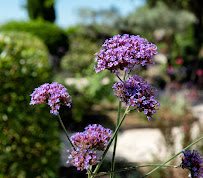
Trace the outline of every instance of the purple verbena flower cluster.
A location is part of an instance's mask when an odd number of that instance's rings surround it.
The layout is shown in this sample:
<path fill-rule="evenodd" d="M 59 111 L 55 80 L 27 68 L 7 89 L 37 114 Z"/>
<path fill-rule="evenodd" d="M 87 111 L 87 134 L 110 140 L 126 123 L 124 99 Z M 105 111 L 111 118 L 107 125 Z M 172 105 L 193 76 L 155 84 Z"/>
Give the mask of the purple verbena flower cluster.
<path fill-rule="evenodd" d="M 155 100 L 156 92 L 156 88 L 148 84 L 145 80 L 140 77 L 136 75 L 132 75 L 127 81 L 120 81 L 114 84 L 113 86 L 115 94 L 119 99 L 127 105 L 125 106 L 136 106 L 139 112 L 143 112 L 144 110 L 144 114 L 146 114 L 149 121 L 151 119 L 153 114 L 157 112 L 155 111 L 158 110 L 159 102 Z"/>
<path fill-rule="evenodd" d="M 128 34 L 123 34 L 125 35 L 116 35 L 111 38 L 106 40 L 102 46 L 105 48 L 99 52 L 99 53 L 94 54 L 96 55 L 95 62 L 97 62 L 97 66 L 95 66 L 95 71 L 98 72 L 103 71 L 101 70 L 107 69 L 114 73 L 119 71 L 118 70 L 118 69 L 123 70 L 128 70 L 126 69 L 134 70 L 134 66 L 137 64 L 142 64 L 140 65 L 144 66 L 148 64 L 154 64 L 153 60 L 154 56 L 155 55 L 159 53 L 155 50 L 157 50 L 157 46 L 151 43 L 149 43 L 147 39 L 143 38 L 142 39 L 139 35 L 135 36 L 133 35 L 129 36 Z"/>
<path fill-rule="evenodd" d="M 72 102 L 71 97 L 68 93 L 67 89 L 61 84 L 56 83 L 58 82 L 54 82 L 50 84 L 48 83 L 46 83 L 37 88 L 36 87 L 31 95 L 30 94 L 31 98 L 30 105 L 41 104 L 39 103 L 44 103 L 48 104 L 51 108 L 50 113 L 56 115 L 59 113 L 60 105 L 64 105 L 70 107 Z"/>
<path fill-rule="evenodd" d="M 110 137 L 112 130 L 108 129 L 106 129 L 100 125 L 97 126 L 95 123 L 94 125 L 90 125 L 86 127 L 84 132 L 79 132 L 75 134 L 75 135 L 71 137 L 72 144 L 80 148 L 85 149 L 92 149 L 100 151 L 104 151 L 108 142 L 109 141 L 111 137 Z"/>
<path fill-rule="evenodd" d="M 100 125 L 94 124 L 93 125 L 89 125 L 86 127 L 84 132 L 79 132 L 74 135 L 71 137 L 71 141 L 76 148 L 78 149 L 71 151 L 69 159 L 72 159 L 72 161 L 67 161 L 67 163 L 71 163 L 75 166 L 76 166 L 78 170 L 82 170 L 87 169 L 90 165 L 94 165 L 98 163 L 99 157 L 98 155 L 99 151 L 104 151 L 111 137 L 112 130 L 108 129 L 106 129 Z"/>
<path fill-rule="evenodd" d="M 191 173 L 190 176 L 199 178 L 203 178 L 203 155 L 202 155 L 195 150 L 191 151 L 193 150 L 184 150 L 182 154 L 181 153 L 182 162 L 180 166 L 184 169 L 186 169 L 190 170 Z"/>

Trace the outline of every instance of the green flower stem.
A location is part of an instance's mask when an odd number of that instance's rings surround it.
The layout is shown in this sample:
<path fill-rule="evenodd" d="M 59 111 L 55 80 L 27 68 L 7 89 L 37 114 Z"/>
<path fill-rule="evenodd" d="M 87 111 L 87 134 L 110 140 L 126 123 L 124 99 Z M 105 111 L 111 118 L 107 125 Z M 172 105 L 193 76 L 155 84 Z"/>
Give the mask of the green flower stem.
<path fill-rule="evenodd" d="M 122 82 L 123 82 L 122 79 L 118 76 L 120 75 L 116 75 L 118 79 Z"/>
<path fill-rule="evenodd" d="M 92 172 L 92 166 L 91 164 L 87 170 L 88 178 L 91 178 Z"/>
<path fill-rule="evenodd" d="M 69 137 L 65 127 L 61 118 L 59 114 L 57 114 L 58 117 L 61 125 L 65 133 L 67 138 L 68 138 L 68 142 L 69 141 L 71 145 L 75 152 L 76 150 L 76 149 L 72 143 Z M 88 178 L 91 177 L 92 171 L 92 166 L 89 166 L 91 167 L 87 169 Z"/>
<path fill-rule="evenodd" d="M 126 109 L 124 114 L 121 120 L 114 133 L 111 139 L 108 144 L 106 149 L 103 154 L 100 162 L 96 167 L 94 171 L 92 176 L 90 177 L 93 178 L 94 178 L 94 173 L 95 175 L 98 171 L 101 165 L 102 164 L 105 157 L 111 145 L 119 130 L 126 116 L 129 112 L 129 105 Z"/>
<path fill-rule="evenodd" d="M 68 140 L 70 143 L 73 149 L 76 151 L 76 150 L 69 137 L 65 127 L 61 118 L 59 114 L 57 114 L 58 117 L 61 125 L 65 133 L 67 138 L 68 138 Z"/>
<path fill-rule="evenodd" d="M 115 157 L 117 142 L 117 134 L 116 134 L 114 142 L 114 145 L 112 158 L 111 167 L 111 171 L 114 171 L 115 167 Z M 118 125 L 120 120 L 121 106 L 121 102 L 119 99 L 118 113 L 117 117 L 116 128 Z M 111 178 L 115 177 L 114 176 L 114 173 L 112 172 L 110 175 Z"/>
<path fill-rule="evenodd" d="M 114 142 L 113 152 L 111 164 L 111 171 L 114 171 L 115 169 L 115 157 L 116 151 L 117 141 L 117 137 L 119 136 L 116 135 Z M 122 104 L 120 100 L 119 99 L 118 112 L 116 126 L 117 127 L 120 121 L 121 108 L 121 104 Z M 123 78 L 123 80 L 121 80 L 121 79 L 117 74 L 118 79 L 123 83 L 124 80 L 125 82 L 126 73 L 125 71 Z M 110 173 L 110 178 L 113 178 L 114 177 L 114 173 L 112 173 L 111 175 Z"/>
<path fill-rule="evenodd" d="M 170 161 L 180 154 L 181 154 L 183 150 L 185 150 L 195 144 L 202 139 L 203 139 L 203 137 L 202 137 L 198 139 L 186 147 L 178 153 L 172 157 L 168 160 L 163 163 L 148 173 L 142 178 L 145 178 L 146 177 L 158 169 L 162 166 L 163 166 Z"/>
<path fill-rule="evenodd" d="M 148 165 L 141 165 L 133 167 L 128 167 L 120 169 L 114 171 L 102 172 L 96 173 L 98 174 L 93 174 L 94 176 L 98 176 L 110 174 L 113 172 L 114 173 L 124 172 L 125 171 L 134 170 L 141 167 L 152 167 L 156 166 L 157 168 L 157 166 L 166 167 L 179 168 L 181 167 L 170 165 L 164 165 L 162 166 L 158 164 L 148 164 L 150 165 L 146 164 Z"/>

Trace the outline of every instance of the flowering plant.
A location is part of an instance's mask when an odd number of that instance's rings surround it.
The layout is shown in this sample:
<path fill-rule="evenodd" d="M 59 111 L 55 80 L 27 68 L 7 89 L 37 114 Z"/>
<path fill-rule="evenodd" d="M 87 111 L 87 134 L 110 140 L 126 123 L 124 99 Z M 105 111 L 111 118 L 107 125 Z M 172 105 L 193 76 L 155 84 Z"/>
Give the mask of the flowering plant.
<path fill-rule="evenodd" d="M 86 170 L 89 178 L 93 178 L 96 176 L 106 174 L 110 174 L 110 177 L 114 177 L 115 172 L 125 171 L 135 169 L 139 167 L 150 166 L 155 166 L 157 167 L 144 176 L 145 177 L 149 175 L 156 170 L 163 166 L 167 167 L 182 168 L 190 169 L 192 177 L 203 177 L 202 164 L 202 156 L 196 151 L 183 151 L 182 162 L 180 166 L 164 165 L 181 153 L 181 151 L 161 165 L 144 165 L 121 169 L 123 170 L 115 170 L 115 156 L 118 132 L 127 114 L 135 110 L 142 112 L 146 115 L 147 119 L 151 120 L 158 109 L 160 103 L 155 99 L 157 91 L 156 88 L 148 84 L 146 80 L 136 75 L 131 75 L 131 71 L 135 70 L 135 65 L 141 65 L 143 66 L 153 64 L 154 55 L 158 54 L 156 45 L 150 43 L 145 39 L 137 36 L 125 34 L 123 35 L 117 35 L 112 38 L 106 40 L 103 45 L 104 49 L 94 55 L 96 55 L 95 61 L 97 64 L 94 68 L 97 73 L 106 69 L 111 71 L 112 75 L 116 75 L 119 81 L 114 84 L 112 88 L 113 88 L 115 94 L 119 99 L 117 122 L 115 131 L 113 131 L 100 125 L 95 124 L 87 126 L 83 132 L 78 132 L 70 138 L 68 135 L 64 125 L 59 114 L 60 105 L 65 105 L 71 107 L 71 97 L 68 93 L 67 89 L 62 85 L 57 83 L 48 84 L 44 84 L 34 90 L 34 91 L 31 95 L 31 104 L 47 103 L 51 108 L 50 114 L 51 113 L 58 116 L 59 120 L 72 147 L 72 151 L 68 150 L 69 155 L 67 163 L 72 163 L 79 170 Z M 99 169 L 113 141 L 114 141 L 114 146 L 111 167 L 111 171 L 99 173 Z M 126 109 L 121 118 L 121 107 L 122 103 L 125 103 Z M 203 139 L 202 137 L 185 148 L 186 149 Z M 120 74 L 122 70 L 123 78 L 122 80 Z M 93 165 L 97 165 L 96 166 L 93 171 Z"/>

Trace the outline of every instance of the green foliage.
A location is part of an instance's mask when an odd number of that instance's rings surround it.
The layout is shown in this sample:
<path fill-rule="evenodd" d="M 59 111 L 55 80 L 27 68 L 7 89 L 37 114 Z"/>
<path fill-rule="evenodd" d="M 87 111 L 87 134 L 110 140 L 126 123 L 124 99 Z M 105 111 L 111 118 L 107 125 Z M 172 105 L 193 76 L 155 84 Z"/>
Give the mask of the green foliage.
<path fill-rule="evenodd" d="M 55 1 L 53 0 L 27 0 L 27 3 L 25 7 L 27 9 L 30 19 L 41 19 L 46 20 L 52 22 L 56 21 L 55 20 L 55 14 L 54 5 Z"/>
<path fill-rule="evenodd" d="M 62 58 L 62 69 L 67 70 L 70 75 L 76 75 L 76 73 L 80 72 L 81 75 L 84 75 L 84 70 L 88 68 L 93 60 L 94 60 L 94 54 L 97 50 L 98 52 L 99 47 L 98 43 L 95 42 L 90 39 L 82 37 L 83 36 L 77 35 L 75 36 L 70 36 L 70 39 L 71 43 L 69 52 Z"/>
<path fill-rule="evenodd" d="M 112 102 L 116 98 L 113 94 L 112 85 L 113 87 L 114 79 L 114 75 L 113 75 L 108 71 L 104 71 L 100 73 L 96 73 L 93 69 L 94 63 L 92 63 L 87 69 L 83 71 L 85 76 L 87 76 L 85 78 L 80 76 L 78 72 L 77 77 L 74 78 L 74 83 L 73 81 L 72 83 L 73 78 L 69 78 L 67 77 L 64 82 L 64 78 L 62 79 L 61 75 L 59 75 L 55 77 L 55 81 L 58 81 L 66 86 L 67 86 L 69 92 L 73 99 L 72 108 L 72 120 L 69 119 L 70 123 L 67 125 L 72 124 L 84 121 L 84 117 L 91 113 L 93 105 L 101 103 L 103 100 L 104 102 L 108 101 Z M 67 117 L 65 113 L 64 114 L 63 118 Z"/>
<path fill-rule="evenodd" d="M 112 101 L 114 97 L 112 91 L 113 79 L 113 75 L 108 71 L 104 71 L 100 73 L 96 73 L 93 69 L 95 64 L 94 63 L 94 58 L 95 58 L 94 54 L 99 51 L 102 44 L 106 38 L 110 37 L 110 32 L 102 35 L 105 36 L 99 36 L 102 34 L 101 29 L 97 28 L 97 26 L 89 27 L 91 26 L 77 26 L 69 28 L 66 32 L 69 37 L 70 41 L 70 49 L 66 55 L 62 59 L 62 68 L 67 78 L 66 80 L 69 84 L 69 77 L 72 80 L 70 77 L 74 77 L 74 83 L 67 88 L 71 88 L 70 94 L 71 92 L 73 99 L 74 97 L 72 111 L 74 120 L 78 122 L 82 121 L 84 115 L 91 111 L 91 109 L 94 104 L 98 104 L 101 100 L 106 99 Z M 80 84 L 85 80 L 86 84 L 84 85 Z M 60 77 L 58 77 L 57 80 L 58 82 Z"/>
<path fill-rule="evenodd" d="M 174 33 L 179 33 L 184 32 L 187 26 L 195 21 L 195 18 L 193 14 L 188 12 L 189 11 L 181 10 L 175 10 L 168 8 L 165 4 L 160 2 L 156 6 L 152 8 L 147 5 L 143 6 L 139 8 L 134 12 L 128 15 L 128 16 L 118 23 L 121 29 L 124 28 L 133 33 L 137 34 L 141 34 L 147 37 L 147 39 L 148 39 L 152 38 L 154 31 L 162 29 L 165 34 L 165 36 L 168 36 L 171 30 Z M 161 33 L 158 34 L 161 35 Z"/>
<path fill-rule="evenodd" d="M 50 53 L 54 55 L 61 56 L 63 56 L 65 52 L 68 48 L 68 44 L 67 37 L 64 31 L 55 25 L 49 22 L 41 21 L 37 20 L 39 21 L 35 21 L 25 22 L 26 21 L 14 22 L 16 21 L 9 22 L 1 26 L 0 30 L 5 31 L 17 31 L 28 32 L 38 37 L 45 43 L 48 48 Z"/>
<path fill-rule="evenodd" d="M 114 82 L 114 76 L 108 71 L 104 71 L 100 73 L 96 73 L 93 69 L 94 63 L 92 63 L 89 68 L 85 71 L 86 73 L 87 85 L 83 87 L 79 88 L 76 88 L 76 92 L 78 89 L 78 93 L 75 97 L 76 99 L 76 103 L 74 107 L 73 105 L 73 114 L 75 114 L 76 118 L 81 121 L 83 116 L 88 112 L 91 111 L 93 105 L 101 103 L 103 100 L 111 102 L 115 100 L 115 96 L 114 96 L 112 88 Z M 83 106 L 82 108 L 80 107 Z"/>
<path fill-rule="evenodd" d="M 93 63 L 92 62 L 90 66 L 85 72 L 88 80 L 88 84 L 85 88 L 84 86 L 83 92 L 85 92 L 88 97 L 96 103 L 100 102 L 102 99 L 106 99 L 110 101 L 114 101 L 115 97 L 113 94 L 113 90 L 112 87 L 115 82 L 115 77 L 110 71 L 106 70 L 99 73 L 96 73 L 93 69 L 95 64 Z"/>
<path fill-rule="evenodd" d="M 152 7 L 156 5 L 161 2 L 167 5 L 167 7 L 168 7 L 175 10 L 175 11 L 180 10 L 187 10 L 193 14 L 195 14 L 194 15 L 196 19 L 194 23 L 193 21 L 194 37 L 196 49 L 195 51 L 197 56 L 200 50 L 203 43 L 203 36 L 201 32 L 203 31 L 203 4 L 201 0 L 176 0 L 172 1 L 168 0 L 147 0 L 147 4 L 148 3 L 150 7 Z M 185 16 L 185 18 L 187 22 L 187 18 Z M 179 18 L 177 15 L 176 18 Z"/>
<path fill-rule="evenodd" d="M 49 113 L 49 108 L 40 105 L 36 107 L 29 105 L 30 99 L 30 95 L 36 87 L 46 82 L 50 82 L 50 69 L 48 63 L 48 51 L 42 42 L 37 38 L 30 34 L 17 32 L 2 32 L 0 35 L 0 81 L 1 85 L 0 92 L 0 128 L 1 132 L 0 139 L 0 177 L 10 178 L 15 177 L 41 177 L 45 178 L 52 177 L 56 177 L 58 168 L 59 148 L 59 134 L 57 130 L 58 123 L 56 119 L 51 117 Z"/>
<path fill-rule="evenodd" d="M 90 23 L 96 25 L 94 24 L 108 25 L 112 25 L 116 19 L 118 19 L 120 16 L 118 9 L 112 6 L 110 9 L 106 9 L 94 10 L 90 8 L 80 8 L 79 11 L 79 15 L 83 24 L 88 24 Z"/>
<path fill-rule="evenodd" d="M 195 43 L 193 36 L 194 36 L 194 31 L 192 27 L 193 26 L 189 26 L 189 28 L 187 29 L 185 34 L 177 34 L 174 39 L 174 43 L 173 48 L 172 55 L 174 58 L 175 59 L 179 57 L 181 57 L 185 60 L 188 59 L 188 61 L 184 61 L 185 63 L 193 60 L 193 55 L 197 54 L 198 47 L 197 49 Z M 191 65 L 190 62 L 189 65 Z M 173 62 L 175 63 L 174 60 Z"/>
<path fill-rule="evenodd" d="M 168 7 L 175 9 L 185 9 L 191 11 L 195 13 L 201 13 L 202 15 L 202 11 L 201 10 L 199 11 L 200 10 L 198 9 L 202 9 L 201 2 L 203 1 L 199 0 L 176 0 L 172 1 L 168 0 L 147 0 L 147 3 L 151 6 L 153 7 L 154 6 L 158 3 L 160 2 L 164 2 Z M 198 12 L 194 12 L 197 11 L 198 11 Z"/>
<path fill-rule="evenodd" d="M 66 54 L 62 59 L 62 69 L 66 71 L 66 73 L 67 71 L 69 76 L 74 76 L 78 73 L 83 76 L 86 76 L 90 74 L 85 73 L 85 70 L 88 69 L 94 60 L 95 56 L 94 54 L 100 50 L 100 48 L 106 39 L 112 37 L 115 32 L 115 31 L 110 30 L 110 28 L 104 29 L 102 26 L 98 25 L 89 26 L 83 25 L 80 25 L 66 29 L 66 33 L 69 38 L 70 46 L 69 50 Z"/>
<path fill-rule="evenodd" d="M 160 100 L 160 106 L 161 104 L 162 108 L 167 108 L 167 109 L 171 114 L 172 116 L 172 114 L 177 117 L 180 117 L 185 115 L 186 109 L 189 105 L 187 101 L 187 100 L 183 94 L 181 95 L 182 94 L 177 94 L 173 96 L 173 99 L 169 93 L 167 93 L 165 94 L 164 95 L 160 97 L 159 102 Z"/>

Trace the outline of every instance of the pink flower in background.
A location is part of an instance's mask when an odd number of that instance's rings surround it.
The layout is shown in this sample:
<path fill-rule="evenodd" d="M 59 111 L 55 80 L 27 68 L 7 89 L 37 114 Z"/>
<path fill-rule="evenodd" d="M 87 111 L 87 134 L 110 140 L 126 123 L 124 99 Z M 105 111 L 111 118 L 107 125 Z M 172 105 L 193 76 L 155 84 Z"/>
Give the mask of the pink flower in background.
<path fill-rule="evenodd" d="M 179 65 L 183 64 L 183 60 L 184 62 L 183 58 L 177 58 L 175 61 L 175 63 Z"/>
<path fill-rule="evenodd" d="M 196 72 L 197 76 L 199 76 L 199 77 L 203 75 L 203 70 L 202 69 L 198 69 Z"/>
<path fill-rule="evenodd" d="M 173 67 L 171 66 L 173 65 L 169 65 L 167 70 L 168 72 L 168 73 L 172 74 L 174 71 Z"/>

